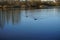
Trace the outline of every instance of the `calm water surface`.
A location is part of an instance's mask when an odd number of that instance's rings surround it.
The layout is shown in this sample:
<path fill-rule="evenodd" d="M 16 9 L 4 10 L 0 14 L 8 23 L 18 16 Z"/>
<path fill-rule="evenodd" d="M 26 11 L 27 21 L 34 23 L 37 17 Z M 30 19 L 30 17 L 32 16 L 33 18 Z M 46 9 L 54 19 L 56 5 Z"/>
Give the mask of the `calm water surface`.
<path fill-rule="evenodd" d="M 9 9 L 4 10 L 0 9 L 0 40 L 60 40 L 60 9 L 56 8 L 51 8 L 53 9 L 43 9 L 29 10 L 25 10 L 15 9 L 7 10 Z"/>

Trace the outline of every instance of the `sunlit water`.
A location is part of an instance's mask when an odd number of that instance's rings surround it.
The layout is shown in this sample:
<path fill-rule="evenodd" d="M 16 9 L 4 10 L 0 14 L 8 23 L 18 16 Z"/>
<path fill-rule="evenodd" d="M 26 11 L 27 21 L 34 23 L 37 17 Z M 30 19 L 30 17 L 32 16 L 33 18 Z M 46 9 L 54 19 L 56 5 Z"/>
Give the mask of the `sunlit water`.
<path fill-rule="evenodd" d="M 0 13 L 0 40 L 60 40 L 60 9 L 56 8 L 51 8 L 53 9 L 41 9 L 29 10 L 25 10 L 15 9 L 7 10 L 9 9 L 3 10 L 1 8 Z"/>

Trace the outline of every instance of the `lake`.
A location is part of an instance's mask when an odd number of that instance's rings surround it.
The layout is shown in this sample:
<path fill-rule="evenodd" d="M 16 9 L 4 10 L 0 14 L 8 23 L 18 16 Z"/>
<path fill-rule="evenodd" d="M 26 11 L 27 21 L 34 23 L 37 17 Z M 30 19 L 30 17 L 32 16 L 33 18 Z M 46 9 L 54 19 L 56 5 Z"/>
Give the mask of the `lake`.
<path fill-rule="evenodd" d="M 60 9 L 58 8 L 44 9 L 39 9 L 25 10 L 16 9 L 12 8 L 14 9 L 4 9 L 6 10 L 0 9 L 0 40 L 60 40 Z"/>

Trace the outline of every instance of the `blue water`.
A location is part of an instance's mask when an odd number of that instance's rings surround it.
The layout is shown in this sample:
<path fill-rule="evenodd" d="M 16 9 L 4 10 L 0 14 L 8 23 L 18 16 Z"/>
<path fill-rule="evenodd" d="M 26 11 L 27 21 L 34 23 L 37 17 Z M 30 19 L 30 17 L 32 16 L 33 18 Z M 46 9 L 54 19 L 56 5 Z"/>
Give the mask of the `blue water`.
<path fill-rule="evenodd" d="M 60 9 L 56 8 L 51 8 L 53 9 L 37 9 L 33 10 L 35 9 L 31 10 L 27 10 L 13 9 L 8 9 L 2 10 L 1 8 L 0 13 L 0 40 L 60 40 Z"/>

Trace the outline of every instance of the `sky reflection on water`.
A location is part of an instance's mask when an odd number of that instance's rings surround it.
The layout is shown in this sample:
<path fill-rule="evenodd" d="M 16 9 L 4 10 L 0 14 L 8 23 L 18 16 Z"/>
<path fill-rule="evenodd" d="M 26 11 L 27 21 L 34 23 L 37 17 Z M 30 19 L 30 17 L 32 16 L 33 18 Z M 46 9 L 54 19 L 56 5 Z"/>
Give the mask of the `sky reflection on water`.
<path fill-rule="evenodd" d="M 11 9 L 7 10 L 9 9 L 3 10 L 1 8 L 0 13 L 0 39 L 3 40 L 10 40 L 8 39 L 13 40 L 60 40 L 59 36 L 60 38 L 60 9 L 55 8 L 53 9 L 43 9 L 29 10 L 23 10 L 17 9 L 13 9 L 9 10 Z"/>

